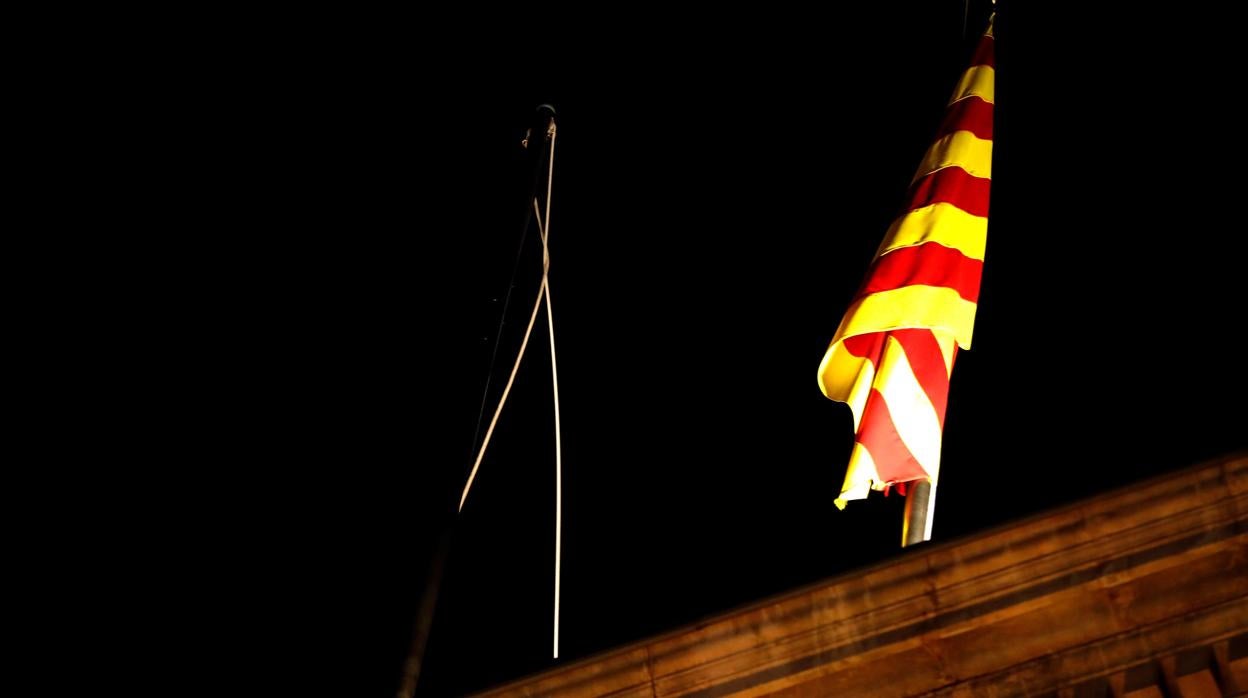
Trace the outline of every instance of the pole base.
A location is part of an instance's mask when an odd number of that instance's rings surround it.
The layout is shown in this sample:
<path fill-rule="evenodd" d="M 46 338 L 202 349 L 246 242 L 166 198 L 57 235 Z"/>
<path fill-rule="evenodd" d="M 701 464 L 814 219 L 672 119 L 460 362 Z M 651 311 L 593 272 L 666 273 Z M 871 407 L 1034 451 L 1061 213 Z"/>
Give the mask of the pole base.
<path fill-rule="evenodd" d="M 906 498 L 905 516 L 903 525 L 902 542 L 902 548 L 915 544 L 928 541 L 931 537 L 932 522 L 934 514 L 934 504 L 936 487 L 928 480 L 920 480 L 912 483 L 911 489 Z"/>

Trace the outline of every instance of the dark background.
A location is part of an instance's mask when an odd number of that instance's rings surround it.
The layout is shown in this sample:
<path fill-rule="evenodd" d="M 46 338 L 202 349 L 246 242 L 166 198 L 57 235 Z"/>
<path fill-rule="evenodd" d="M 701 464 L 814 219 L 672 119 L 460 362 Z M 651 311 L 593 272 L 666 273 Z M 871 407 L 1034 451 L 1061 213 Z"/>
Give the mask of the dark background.
<path fill-rule="evenodd" d="M 897 555 L 903 499 L 893 496 L 833 507 L 853 440 L 850 410 L 820 395 L 814 371 L 933 135 L 990 9 L 973 1 L 965 33 L 960 0 L 804 12 L 742 8 L 682 18 L 633 6 L 549 23 L 435 16 L 267 26 L 281 47 L 239 59 L 225 40 L 177 80 L 189 87 L 148 120 L 194 118 L 177 157 L 205 165 L 194 177 L 141 193 L 186 220 L 158 275 L 194 293 L 159 303 L 158 318 L 181 328 L 147 349 L 189 410 L 157 419 L 171 443 L 197 443 L 204 489 L 223 496 L 205 510 L 224 522 L 244 507 L 262 518 L 220 579 L 279 621 L 273 647 L 334 628 L 321 645 L 355 696 L 393 694 L 437 534 L 472 462 L 474 430 L 523 220 L 530 168 L 519 143 L 540 102 L 559 109 L 551 246 L 564 443 L 562 663 Z M 1220 106 L 1231 86 L 1228 48 L 1162 16 L 1076 14 L 1076 7 L 1003 2 L 997 25 L 997 110 L 989 240 L 973 350 L 961 354 L 952 378 L 934 540 L 950 539 L 1246 446 L 1242 344 L 1241 124 Z M 456 533 L 419 694 L 456 695 L 550 667 L 554 466 L 547 333 L 541 321 Z M 484 420 L 498 398 L 537 289 L 538 246 L 531 230 L 521 260 Z M 277 670 L 314 679 L 329 665 L 295 658 Z"/>

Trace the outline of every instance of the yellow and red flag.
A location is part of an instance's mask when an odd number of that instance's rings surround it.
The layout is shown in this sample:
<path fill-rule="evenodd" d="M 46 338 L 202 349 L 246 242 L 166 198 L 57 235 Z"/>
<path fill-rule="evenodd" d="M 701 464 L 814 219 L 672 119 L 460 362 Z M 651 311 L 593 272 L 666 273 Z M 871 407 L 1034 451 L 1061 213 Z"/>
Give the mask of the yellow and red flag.
<path fill-rule="evenodd" d="M 938 477 L 942 432 L 952 367 L 957 348 L 970 349 L 985 249 L 990 185 L 994 91 L 994 43 L 991 21 L 968 69 L 960 79 L 936 139 L 923 158 L 911 186 L 906 210 L 892 223 L 860 289 L 846 313 L 820 365 L 818 380 L 825 397 L 847 403 L 853 412 L 856 437 L 845 481 L 835 504 L 842 509 L 848 500 L 866 498 L 870 489 L 884 490 L 905 483 Z"/>

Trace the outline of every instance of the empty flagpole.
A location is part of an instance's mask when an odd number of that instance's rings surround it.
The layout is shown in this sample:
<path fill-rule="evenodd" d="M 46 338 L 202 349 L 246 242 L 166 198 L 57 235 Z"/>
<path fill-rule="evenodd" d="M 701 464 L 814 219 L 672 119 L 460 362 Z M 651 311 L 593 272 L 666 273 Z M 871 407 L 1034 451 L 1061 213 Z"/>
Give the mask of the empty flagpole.
<path fill-rule="evenodd" d="M 549 256 L 546 247 L 545 234 L 540 217 L 540 211 L 537 211 L 535 195 L 534 200 L 534 209 L 538 215 L 538 228 L 542 230 L 543 248 L 543 268 L 542 279 L 532 313 L 508 381 L 493 416 L 459 499 L 458 511 L 462 512 L 496 425 L 509 394 L 527 347 L 528 342 L 545 294 L 547 290 L 547 275 L 549 264 Z M 546 136 L 551 140 L 550 156 L 553 157 L 554 133 L 554 109 L 548 105 L 540 105 L 537 111 L 549 110 Z M 547 202 L 549 206 L 549 185 L 553 168 L 548 166 L 548 183 Z M 527 136 L 522 144 L 527 148 L 528 140 Z M 528 222 L 526 217 L 526 230 Z"/>
<path fill-rule="evenodd" d="M 550 341 L 556 465 L 555 553 L 554 581 L 553 640 L 553 658 L 559 658 L 560 589 L 561 579 L 562 476 L 561 453 L 561 430 L 552 304 L 549 281 L 544 277 L 549 336 Z M 556 133 L 556 122 L 552 119 L 549 126 L 550 142 L 545 217 L 541 220 L 543 244 L 548 272 L 549 256 L 547 246 L 551 213 L 550 203 L 553 180 L 554 152 Z"/>
<path fill-rule="evenodd" d="M 425 588 L 415 619 L 412 641 L 402 671 L 397 698 L 412 698 L 419 681 L 424 654 L 436 610 L 437 600 L 446 562 L 462 509 L 483 457 L 499 415 L 513 382 L 543 299 L 547 299 L 548 321 L 553 315 L 549 303 L 546 275 L 550 258 L 546 247 L 546 229 L 537 210 L 538 224 L 543 240 L 543 276 L 530 320 L 508 382 L 458 501 L 450 500 L 445 524 L 428 571 Z M 557 657 L 559 546 L 559 530 L 561 515 L 561 459 L 559 441 L 559 423 L 556 382 L 555 387 L 557 480 L 556 485 L 556 616 L 555 644 Z M 550 154 L 553 158 L 554 108 L 544 103 L 538 107 L 538 113 L 547 121 L 546 132 L 551 140 Z M 543 150 L 539 150 L 532 190 L 534 206 L 536 212 L 536 195 L 540 180 Z M 507 305 L 505 304 L 494 351 L 496 355 L 506 313 Z M 549 210 L 551 174 L 554 167 L 547 167 L 547 206 Z M 526 234 L 530 224 L 532 213 L 526 209 L 524 228 Z M 482 400 L 482 417 L 489 384 L 488 379 Z M 516 261 L 518 265 L 524 241 L 523 233 Z M 553 327 L 552 329 L 552 374 L 554 367 Z M 527 149 L 530 138 L 527 134 L 522 144 Z M 489 372 L 493 374 L 493 357 Z M 514 285 L 515 270 L 511 278 Z M 479 433 L 480 417 L 477 428 Z"/>
<path fill-rule="evenodd" d="M 551 365 L 554 419 L 555 451 L 555 537 L 553 639 L 553 659 L 559 657 L 560 588 L 561 584 L 561 536 L 562 502 L 561 430 L 552 301 L 548 276 L 549 262 L 548 236 L 551 213 L 550 205 L 553 180 L 554 152 L 557 129 L 553 117 L 547 129 L 550 143 L 548 163 L 545 218 L 535 196 L 533 204 L 543 247 L 543 272 L 542 287 L 546 304 L 551 356 Z"/>
<path fill-rule="evenodd" d="M 561 577 L 561 530 L 562 506 L 561 430 L 553 317 L 548 275 L 550 262 L 548 242 L 556 130 L 553 108 L 541 105 L 550 109 L 551 114 L 546 134 L 548 142 L 546 202 L 544 216 L 536 195 L 533 200 L 533 207 L 543 247 L 543 265 L 542 278 L 534 308 L 511 373 L 460 497 L 458 510 L 462 511 L 504 405 L 509 394 L 525 352 L 541 303 L 545 300 L 547 315 L 551 356 L 556 465 L 555 520 L 555 540 L 553 634 L 553 657 L 558 659 Z"/>

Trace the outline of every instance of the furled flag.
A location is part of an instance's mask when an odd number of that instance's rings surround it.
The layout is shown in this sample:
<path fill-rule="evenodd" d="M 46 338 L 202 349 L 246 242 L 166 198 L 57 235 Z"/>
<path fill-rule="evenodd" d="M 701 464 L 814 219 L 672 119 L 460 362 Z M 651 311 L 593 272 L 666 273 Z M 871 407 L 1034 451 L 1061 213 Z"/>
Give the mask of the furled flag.
<path fill-rule="evenodd" d="M 892 223 L 861 287 L 845 315 L 819 367 L 819 384 L 826 397 L 847 403 L 853 412 L 856 438 L 837 506 L 843 508 L 848 500 L 866 498 L 870 489 L 882 490 L 920 480 L 937 481 L 942 435 L 951 371 L 957 347 L 970 348 L 985 249 L 990 184 L 994 93 L 994 43 L 991 20 L 967 71 L 958 83 L 935 141 L 926 154 L 912 183 L 905 211 Z"/>

